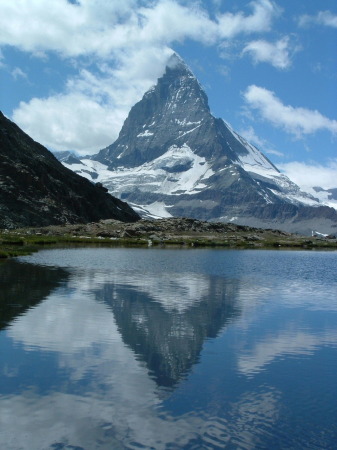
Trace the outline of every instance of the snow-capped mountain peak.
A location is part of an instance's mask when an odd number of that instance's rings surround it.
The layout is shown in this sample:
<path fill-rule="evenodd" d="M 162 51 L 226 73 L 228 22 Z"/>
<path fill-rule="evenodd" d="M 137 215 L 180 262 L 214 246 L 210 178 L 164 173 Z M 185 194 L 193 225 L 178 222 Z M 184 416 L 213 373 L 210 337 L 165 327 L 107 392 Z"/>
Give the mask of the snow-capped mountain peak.
<path fill-rule="evenodd" d="M 224 120 L 216 118 L 211 114 L 206 94 L 189 68 L 178 55 L 173 54 L 168 61 L 165 72 L 156 85 L 145 93 L 142 99 L 131 109 L 116 141 L 89 160 L 81 160 L 82 164 L 74 164 L 70 167 L 88 178 L 96 177 L 95 181 L 100 181 L 115 195 L 156 215 L 163 216 L 182 216 L 215 221 L 231 221 L 242 224 L 310 233 L 316 218 L 330 232 L 337 221 L 337 211 L 322 206 L 314 197 L 303 192 L 274 166 L 264 154 L 233 130 Z"/>

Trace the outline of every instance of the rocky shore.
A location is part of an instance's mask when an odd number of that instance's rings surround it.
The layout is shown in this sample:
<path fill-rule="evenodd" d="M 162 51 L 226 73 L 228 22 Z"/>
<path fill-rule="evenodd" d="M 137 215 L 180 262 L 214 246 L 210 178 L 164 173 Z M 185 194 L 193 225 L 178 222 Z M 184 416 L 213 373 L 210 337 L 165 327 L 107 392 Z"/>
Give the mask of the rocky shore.
<path fill-rule="evenodd" d="M 25 228 L 14 230 L 1 230 L 0 235 L 0 250 L 4 255 L 7 249 L 12 246 L 20 253 L 24 252 L 30 246 L 36 246 L 58 244 L 68 245 L 72 243 L 88 244 L 142 246 L 167 246 L 245 248 L 284 248 L 323 249 L 337 249 L 337 238 L 332 236 L 325 237 L 319 236 L 307 237 L 270 229 L 261 229 L 227 223 L 208 222 L 186 218 L 170 218 L 157 220 L 142 220 L 132 223 L 126 223 L 111 219 L 85 224 L 71 224 L 32 228 Z"/>

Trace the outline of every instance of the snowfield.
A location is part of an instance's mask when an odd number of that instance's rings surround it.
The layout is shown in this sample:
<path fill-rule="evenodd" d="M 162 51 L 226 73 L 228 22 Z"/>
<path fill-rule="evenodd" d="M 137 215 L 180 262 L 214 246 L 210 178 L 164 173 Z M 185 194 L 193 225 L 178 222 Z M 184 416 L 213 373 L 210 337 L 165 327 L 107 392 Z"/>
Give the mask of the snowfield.
<path fill-rule="evenodd" d="M 107 166 L 99 162 L 88 159 L 83 159 L 81 164 L 63 164 L 67 167 L 88 179 L 96 182 L 100 182 L 109 189 L 109 192 L 118 197 L 134 188 L 155 193 L 159 193 L 168 195 L 195 194 L 208 187 L 204 182 L 214 174 L 206 159 L 197 155 L 186 145 L 179 147 L 174 145 L 163 155 L 138 167 L 132 168 L 121 167 L 115 170 L 108 170 Z"/>

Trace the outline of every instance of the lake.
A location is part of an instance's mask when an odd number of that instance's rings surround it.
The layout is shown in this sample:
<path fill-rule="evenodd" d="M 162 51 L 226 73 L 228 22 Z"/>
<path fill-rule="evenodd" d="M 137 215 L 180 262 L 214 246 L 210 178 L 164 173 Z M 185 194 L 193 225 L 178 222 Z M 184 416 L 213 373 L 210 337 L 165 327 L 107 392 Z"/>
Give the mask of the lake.
<path fill-rule="evenodd" d="M 13 259 L 0 264 L 0 347 L 1 357 L 0 380 L 0 449 L 13 449 L 244 449 L 337 449 L 337 252 L 260 250 L 75 248 L 44 250 L 30 256 Z"/>

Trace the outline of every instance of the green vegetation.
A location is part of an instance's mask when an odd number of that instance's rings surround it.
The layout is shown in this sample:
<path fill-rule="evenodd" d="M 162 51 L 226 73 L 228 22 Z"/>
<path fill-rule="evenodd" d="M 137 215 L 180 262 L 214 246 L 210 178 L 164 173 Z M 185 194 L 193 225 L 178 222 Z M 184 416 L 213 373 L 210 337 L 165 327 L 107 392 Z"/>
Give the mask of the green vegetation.
<path fill-rule="evenodd" d="M 5 259 L 5 258 L 18 256 L 27 255 L 33 253 L 33 252 L 38 250 L 38 247 L 37 247 L 33 245 L 22 243 L 24 244 L 15 244 L 1 241 L 1 238 L 0 241 L 0 259 Z"/>
<path fill-rule="evenodd" d="M 31 236 L 17 237 L 6 233 L 6 235 L 0 232 L 0 259 L 31 254 L 45 247 L 55 248 L 60 247 L 77 245 L 110 246 L 141 247 L 148 247 L 148 241 L 143 239 L 137 239 L 125 238 L 117 239 L 94 237 L 80 237 L 63 235 L 65 236 Z"/>

